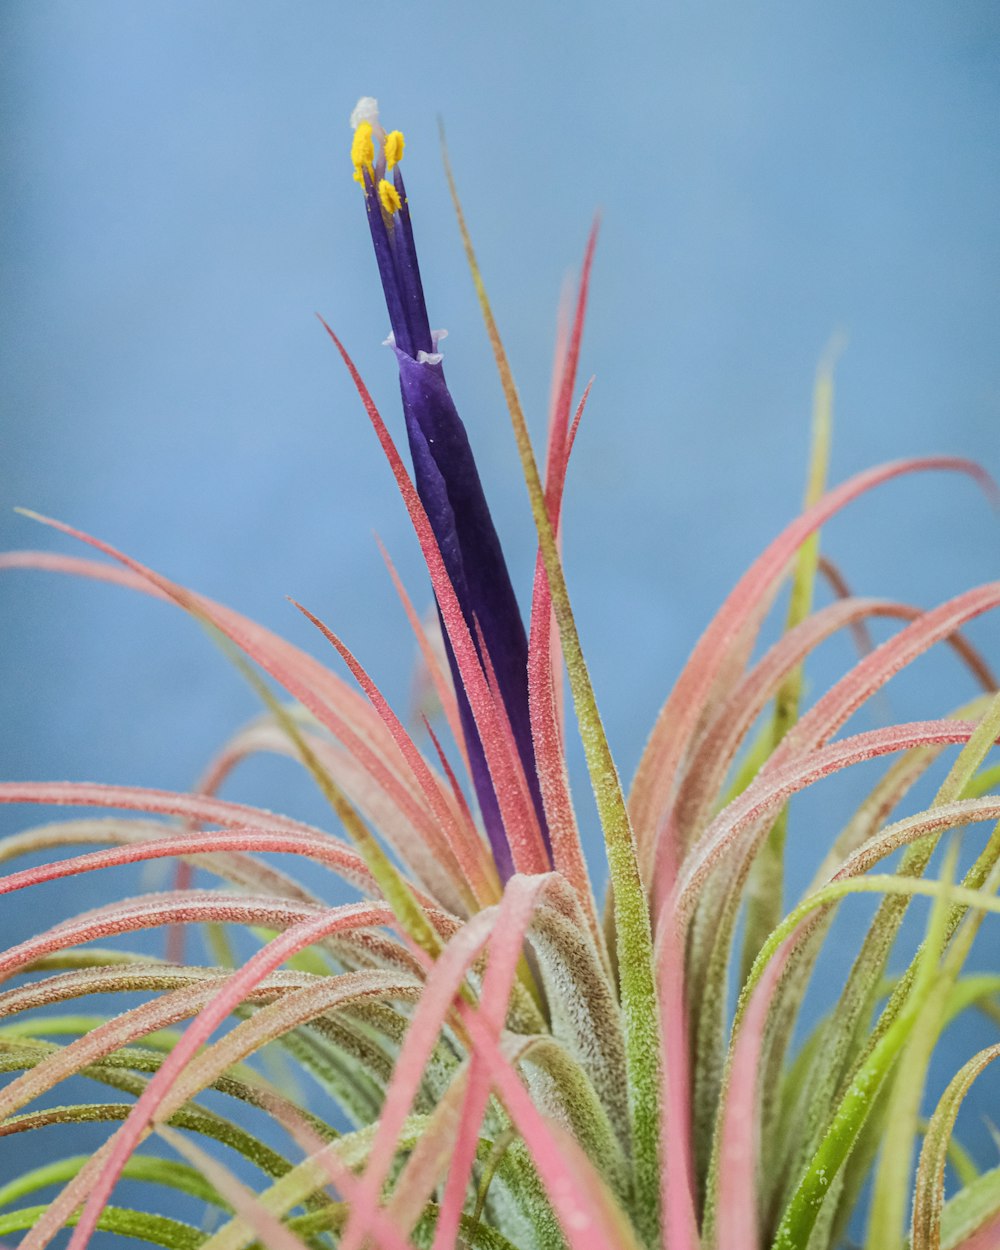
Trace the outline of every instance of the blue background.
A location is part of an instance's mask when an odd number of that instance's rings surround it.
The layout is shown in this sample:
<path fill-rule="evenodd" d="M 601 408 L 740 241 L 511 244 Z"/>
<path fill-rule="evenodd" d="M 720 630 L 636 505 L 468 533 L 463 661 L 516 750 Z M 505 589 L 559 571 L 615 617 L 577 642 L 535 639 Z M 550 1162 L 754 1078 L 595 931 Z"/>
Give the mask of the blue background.
<path fill-rule="evenodd" d="M 909 4 L 505 4 L 133 3 L 9 0 L 0 9 L 4 221 L 0 545 L 75 548 L 9 511 L 23 504 L 91 530 L 174 577 L 316 647 L 283 596 L 295 595 L 341 632 L 401 708 L 407 703 L 414 653 L 371 535 L 381 534 L 420 603 L 429 601 L 403 509 L 348 379 L 312 313 L 320 311 L 345 340 L 396 430 L 398 394 L 359 193 L 349 176 L 347 116 L 359 94 L 378 95 L 386 123 L 407 133 L 406 171 L 433 324 L 448 327 L 447 376 L 470 430 L 519 589 L 528 591 L 533 533 L 505 410 L 461 253 L 438 156 L 436 117 L 443 116 L 472 232 L 535 432 L 543 430 L 556 305 L 598 207 L 603 221 L 582 370 L 598 376 L 571 469 L 565 528 L 567 573 L 604 716 L 623 774 L 630 776 L 658 706 L 699 632 L 745 565 L 795 512 L 801 493 L 814 365 L 831 333 L 845 328 L 851 341 L 838 372 L 833 478 L 905 453 L 964 452 L 1000 469 L 998 361 L 1000 10 L 986 0 Z M 167 608 L 119 591 L 30 573 L 2 577 L 3 776 L 93 779 L 187 789 L 226 735 L 257 710 L 252 696 L 198 629 Z M 997 522 L 971 484 L 954 476 L 896 482 L 830 526 L 824 543 L 857 589 L 929 604 L 997 574 Z M 973 684 L 948 656 L 893 684 L 879 717 L 940 715 L 973 694 Z M 795 810 L 793 880 L 803 884 L 858 792 L 840 780 Z M 289 764 L 265 760 L 240 775 L 226 793 L 320 820 L 324 812 Z M 97 877 L 3 906 L 7 940 L 106 896 Z M 829 647 L 812 678 L 819 691 L 851 656 L 847 644 Z M 984 1024 L 955 1042 L 945 1072 L 993 1036 Z M 600 854 L 583 772 L 573 776 L 596 865 Z M 996 620 L 976 623 L 969 634 L 1000 661 Z M 986 1133 L 975 1119 L 970 1132 L 992 1163 Z M 5 813 L 5 828 L 21 827 L 33 813 Z"/>

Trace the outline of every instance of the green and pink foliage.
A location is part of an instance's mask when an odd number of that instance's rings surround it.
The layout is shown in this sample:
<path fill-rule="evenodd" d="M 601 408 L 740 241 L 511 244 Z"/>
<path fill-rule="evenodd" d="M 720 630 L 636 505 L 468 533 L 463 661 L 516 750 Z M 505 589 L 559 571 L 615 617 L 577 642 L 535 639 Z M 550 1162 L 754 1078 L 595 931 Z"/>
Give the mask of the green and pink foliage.
<path fill-rule="evenodd" d="M 466 436 L 444 382 L 437 337 L 429 331 L 395 134 L 387 137 L 367 101 L 353 151 L 393 328 L 414 477 L 342 342 L 328 326 L 398 485 L 426 564 L 441 629 L 425 624 L 385 556 L 440 707 L 440 722 L 408 728 L 348 646 L 308 608 L 295 605 L 346 665 L 351 681 L 297 646 L 67 524 L 36 517 L 104 558 L 25 550 L 0 557 L 0 566 L 97 578 L 177 605 L 208 630 L 260 694 L 266 713 L 227 742 L 191 794 L 68 782 L 2 783 L 2 802 L 95 811 L 30 827 L 0 843 L 3 860 L 29 855 L 42 862 L 0 878 L 3 894 L 122 865 L 176 860 L 173 890 L 110 899 L 1 952 L 0 1135 L 102 1122 L 108 1135 L 89 1156 L 54 1150 L 50 1165 L 0 1181 L 0 1235 L 39 1250 L 70 1229 L 70 1250 L 107 1231 L 175 1249 L 467 1247 L 477 1250 L 818 1250 L 843 1244 L 868 1185 L 866 1244 L 874 1250 L 986 1250 L 1000 1244 L 1000 1168 L 980 1170 L 953 1136 L 962 1101 L 1000 1046 L 970 1056 L 923 1121 L 930 1060 L 948 1023 L 973 1008 L 1000 1020 L 1000 974 L 964 970 L 976 933 L 1000 908 L 1000 796 L 991 752 L 1000 738 L 1000 698 L 989 666 L 958 631 L 1000 605 L 1000 582 L 974 588 L 930 610 L 852 593 L 818 551 L 821 526 L 890 479 L 937 471 L 964 473 L 995 499 L 995 486 L 978 465 L 949 456 L 895 461 L 826 489 L 833 364 L 820 366 L 806 506 L 745 573 L 707 627 L 665 700 L 628 793 L 620 782 L 579 640 L 561 557 L 560 522 L 567 467 L 590 388 L 576 385 L 597 229 L 588 241 L 574 309 L 559 328 L 544 472 L 540 468 L 447 165 L 462 235 L 511 418 L 539 542 L 528 627 L 523 627 Z M 792 795 L 870 760 L 885 763 L 866 800 L 829 841 L 812 885 L 785 915 L 784 850 Z M 837 736 L 896 673 L 948 643 L 983 692 L 952 715 Z M 297 759 L 332 809 L 328 829 L 218 797 L 232 769 L 263 751 Z M 880 896 L 833 1011 L 816 1021 L 800 1011 L 841 901 L 862 892 Z M 588 872 L 567 759 L 567 685 L 607 854 L 608 905 Z M 810 704 L 802 669 L 825 640 L 845 631 L 860 640 L 861 659 Z M 888 963 L 913 897 L 929 898 L 925 935 L 892 975 Z M 80 1074 L 114 1092 L 117 1101 L 51 1103 Z M 165 958 L 132 951 L 123 938 L 164 928 Z M 947 753 L 952 762 L 925 810 L 912 793 Z M 790 606 L 775 642 L 762 648 L 762 629 L 786 587 Z M 323 868 L 349 884 L 359 901 L 328 905 Z M 978 853 L 959 877 L 956 837 L 971 825 Z M 205 1210 L 200 1227 L 169 1214 L 177 1193 Z M 873 647 L 866 626 L 881 619 L 896 630 Z M 835 590 L 831 603 L 813 603 L 820 574 Z M 118 1205 L 119 1182 L 144 1205 Z"/>

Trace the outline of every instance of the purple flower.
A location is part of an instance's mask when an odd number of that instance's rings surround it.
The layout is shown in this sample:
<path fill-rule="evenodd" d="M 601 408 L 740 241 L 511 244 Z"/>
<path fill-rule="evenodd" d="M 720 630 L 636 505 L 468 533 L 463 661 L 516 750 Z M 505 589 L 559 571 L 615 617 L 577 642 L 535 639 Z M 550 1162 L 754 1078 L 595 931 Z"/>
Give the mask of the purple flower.
<path fill-rule="evenodd" d="M 399 130 L 387 134 L 379 124 L 376 102 L 365 98 L 351 117 L 356 130 L 351 150 L 356 179 L 363 188 L 367 216 L 392 330 L 388 341 L 398 362 L 403 408 L 417 491 L 426 511 L 464 615 L 481 656 L 485 645 L 545 839 L 551 853 L 537 774 L 530 724 L 527 676 L 528 645 L 525 629 L 464 425 L 449 394 L 438 346 L 446 331 L 431 331 L 419 270 L 408 200 L 399 165 L 405 143 Z M 503 881 L 513 873 L 513 863 L 485 755 L 451 646 L 445 637 L 475 789 L 493 854 Z"/>

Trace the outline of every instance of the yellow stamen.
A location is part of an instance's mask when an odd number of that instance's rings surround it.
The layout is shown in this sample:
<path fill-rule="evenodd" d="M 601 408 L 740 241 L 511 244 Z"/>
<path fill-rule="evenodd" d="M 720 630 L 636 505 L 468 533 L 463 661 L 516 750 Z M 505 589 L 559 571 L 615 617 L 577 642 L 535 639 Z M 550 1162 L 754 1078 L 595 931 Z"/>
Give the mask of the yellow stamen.
<path fill-rule="evenodd" d="M 351 148 L 351 158 L 354 169 L 354 179 L 364 185 L 363 170 L 373 171 L 374 151 L 373 131 L 371 123 L 363 120 L 355 130 Z"/>
<path fill-rule="evenodd" d="M 378 192 L 383 209 L 391 216 L 401 209 L 401 199 L 395 187 L 389 181 L 382 179 L 378 185 Z"/>
<path fill-rule="evenodd" d="M 386 136 L 383 146 L 387 167 L 390 171 L 402 158 L 404 147 L 404 137 L 401 131 L 394 130 Z"/>

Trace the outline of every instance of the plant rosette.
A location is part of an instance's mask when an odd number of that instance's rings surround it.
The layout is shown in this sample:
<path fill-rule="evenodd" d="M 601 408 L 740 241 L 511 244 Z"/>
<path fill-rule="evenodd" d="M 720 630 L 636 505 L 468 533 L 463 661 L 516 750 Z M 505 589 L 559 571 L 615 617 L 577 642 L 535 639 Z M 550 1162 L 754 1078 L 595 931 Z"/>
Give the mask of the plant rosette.
<path fill-rule="evenodd" d="M 964 473 L 995 498 L 994 484 L 977 464 L 946 455 L 895 461 L 827 487 L 833 388 L 832 352 L 816 375 L 812 448 L 803 510 L 744 573 L 698 641 L 656 718 L 630 789 L 622 787 L 585 662 L 561 560 L 560 521 L 568 464 L 591 387 L 576 385 L 597 229 L 588 240 L 574 307 L 560 329 L 544 462 L 540 467 L 447 163 L 462 238 L 509 412 L 538 538 L 529 616 L 522 616 L 463 421 L 444 377 L 443 332 L 430 328 L 402 169 L 404 135 L 383 129 L 375 100 L 355 109 L 350 155 L 388 313 L 410 463 L 409 468 L 340 338 L 328 327 L 395 478 L 425 561 L 437 615 L 423 619 L 388 562 L 439 710 L 420 725 L 404 724 L 349 646 L 309 609 L 296 605 L 346 667 L 350 678 L 283 638 L 63 522 L 36 518 L 97 551 L 99 559 L 29 550 L 0 556 L 0 565 L 97 578 L 176 604 L 208 630 L 259 693 L 265 712 L 226 743 L 191 794 L 76 782 L 2 783 L 3 802 L 97 811 L 32 826 L 0 843 L 2 858 L 39 861 L 2 878 L 3 893 L 126 864 L 177 860 L 171 891 L 118 898 L 41 930 L 0 954 L 0 1059 L 8 1078 L 0 1094 L 2 1134 L 104 1123 L 104 1144 L 0 1182 L 0 1235 L 41 1250 L 68 1227 L 70 1250 L 107 1231 L 172 1249 L 472 1247 L 476 1250 L 822 1250 L 842 1244 L 868 1186 L 866 1244 L 873 1250 L 982 1250 L 1000 1244 L 1000 1169 L 981 1168 L 954 1136 L 961 1104 L 1000 1046 L 969 1056 L 926 1119 L 921 1118 L 931 1059 L 949 1022 L 973 1008 L 1000 1020 L 1000 973 L 969 973 L 965 966 L 980 925 L 1000 909 L 1000 771 L 991 754 L 1000 734 L 997 679 L 960 629 L 1000 605 L 1000 582 L 977 586 L 929 610 L 852 592 L 818 545 L 826 521 L 890 479 L 936 471 Z M 885 763 L 865 802 L 836 831 L 811 887 L 785 914 L 788 799 L 838 772 L 875 759 Z M 841 735 L 847 720 L 902 669 L 941 643 L 953 647 L 981 692 L 951 715 Z M 263 751 L 297 759 L 332 809 L 327 829 L 219 797 L 232 769 Z M 799 1028 L 802 1003 L 841 901 L 861 892 L 880 896 L 832 1012 Z M 606 906 L 587 868 L 567 762 L 566 687 L 602 831 L 609 883 Z M 859 659 L 810 704 L 801 674 L 816 648 L 845 630 L 859 640 Z M 889 974 L 889 956 L 914 896 L 930 900 L 924 935 L 901 972 Z M 164 959 L 130 951 L 127 936 L 160 927 L 169 935 Z M 355 888 L 358 901 L 331 907 L 322 899 L 321 868 Z M 961 875 L 953 831 L 992 826 Z M 913 810 L 912 791 L 949 751 L 933 804 Z M 784 587 L 788 603 L 776 642 L 760 648 L 761 629 Z M 73 1101 L 78 1074 L 102 1086 L 101 1101 Z M 875 619 L 895 627 L 877 647 L 866 632 Z M 102 996 L 131 995 L 116 1013 Z M 959 1182 L 945 1198 L 946 1162 Z"/>

